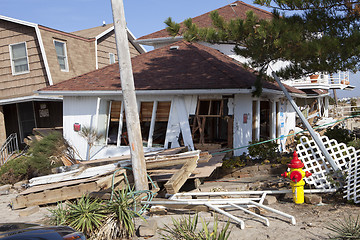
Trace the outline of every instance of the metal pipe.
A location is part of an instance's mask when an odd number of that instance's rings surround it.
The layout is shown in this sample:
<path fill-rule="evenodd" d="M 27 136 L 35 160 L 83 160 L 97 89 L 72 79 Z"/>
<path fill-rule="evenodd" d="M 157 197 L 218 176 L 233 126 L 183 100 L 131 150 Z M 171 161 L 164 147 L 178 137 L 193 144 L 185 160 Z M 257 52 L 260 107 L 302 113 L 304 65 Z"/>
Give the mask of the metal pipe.
<path fill-rule="evenodd" d="M 246 191 L 226 192 L 204 192 L 184 193 L 177 193 L 173 195 L 168 199 L 173 200 L 178 200 L 178 197 L 185 196 L 214 196 L 235 195 L 249 195 L 253 194 L 253 195 L 257 194 L 260 195 L 265 193 L 268 194 L 281 194 L 292 193 L 292 189 L 288 189 L 284 190 L 272 190 L 252 191 Z M 337 191 L 337 189 L 306 189 L 305 188 L 304 193 L 332 193 Z"/>
<path fill-rule="evenodd" d="M 245 227 L 244 221 L 224 211 L 217 207 L 212 205 L 213 204 L 207 203 L 206 202 L 205 206 L 209 207 L 209 208 L 226 216 L 234 220 L 240 224 L 240 229 L 244 229 Z"/>
<path fill-rule="evenodd" d="M 291 223 L 294 225 L 296 225 L 296 221 L 294 217 L 291 215 L 284 213 L 280 211 L 266 206 L 255 202 L 250 200 L 249 203 L 253 204 L 254 205 L 265 209 L 266 210 L 270 211 L 283 216 L 291 219 Z"/>
<path fill-rule="evenodd" d="M 323 143 L 319 137 L 315 132 L 309 123 L 303 115 L 294 101 L 284 86 L 281 82 L 281 81 L 278 77 L 274 71 L 272 74 L 276 81 L 279 85 L 282 90 L 289 101 L 293 108 L 296 112 L 307 129 L 322 153 L 326 159 L 332 167 L 334 171 L 336 171 L 340 170 L 340 169 L 334 161 L 333 159 L 326 149 Z"/>
<path fill-rule="evenodd" d="M 268 219 L 267 218 L 255 213 L 244 208 L 232 203 L 230 203 L 230 205 L 243 211 L 249 214 L 257 217 L 264 220 L 266 222 L 266 226 L 269 226 L 270 224 Z"/>

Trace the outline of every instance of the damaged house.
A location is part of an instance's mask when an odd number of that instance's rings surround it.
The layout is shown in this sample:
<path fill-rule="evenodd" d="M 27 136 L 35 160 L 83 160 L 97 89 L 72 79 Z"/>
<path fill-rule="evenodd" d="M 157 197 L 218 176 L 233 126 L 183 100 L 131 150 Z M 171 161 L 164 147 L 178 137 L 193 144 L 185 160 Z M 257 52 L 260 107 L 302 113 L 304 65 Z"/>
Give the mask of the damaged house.
<path fill-rule="evenodd" d="M 240 155 L 248 150 L 244 148 L 250 141 L 275 138 L 286 134 L 295 127 L 295 113 L 277 84 L 269 82 L 264 82 L 262 95 L 258 98 L 252 95 L 256 75 L 252 70 L 244 68 L 241 63 L 215 49 L 196 43 L 188 43 L 184 41 L 180 41 L 132 58 L 133 71 L 144 147 L 146 152 L 160 148 L 171 148 L 181 146 L 187 146 L 191 149 L 196 148 L 197 144 L 218 144 L 222 147 L 238 148 L 233 154 Z M 113 64 L 53 85 L 38 91 L 41 96 L 54 95 L 63 96 L 63 109 L 64 137 L 78 152 L 80 159 L 95 159 L 129 154 L 126 124 L 118 64 Z M 80 128 L 87 126 L 95 130 L 104 136 L 92 149 L 89 157 L 88 152 L 86 140 L 79 135 Z M 301 90 L 286 86 L 294 98 L 306 95 Z M 285 138 L 278 143 L 284 144 Z"/>

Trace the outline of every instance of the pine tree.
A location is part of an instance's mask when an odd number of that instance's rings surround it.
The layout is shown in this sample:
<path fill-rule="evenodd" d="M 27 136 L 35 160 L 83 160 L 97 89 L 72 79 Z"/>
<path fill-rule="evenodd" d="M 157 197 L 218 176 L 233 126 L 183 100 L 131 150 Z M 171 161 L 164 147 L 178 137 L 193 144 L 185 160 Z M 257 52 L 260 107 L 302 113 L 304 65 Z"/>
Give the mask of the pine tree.
<path fill-rule="evenodd" d="M 167 29 L 172 36 L 181 35 L 188 41 L 204 41 L 212 43 L 233 43 L 237 54 L 251 59 L 250 66 L 259 70 L 260 74 L 264 74 L 269 64 L 278 61 L 287 61 L 289 65 L 276 73 L 283 78 L 298 78 L 305 75 L 317 72 L 334 73 L 340 71 L 351 71 L 355 72 L 359 69 L 360 59 L 360 1 L 345 0 L 341 1 L 327 0 L 255 0 L 254 3 L 274 8 L 272 21 L 260 19 L 251 11 L 247 12 L 247 19 L 234 19 L 227 22 L 215 11 L 210 14 L 214 27 L 206 28 L 199 28 L 189 19 L 184 21 L 185 28 L 180 33 L 180 25 L 169 18 L 165 21 Z"/>

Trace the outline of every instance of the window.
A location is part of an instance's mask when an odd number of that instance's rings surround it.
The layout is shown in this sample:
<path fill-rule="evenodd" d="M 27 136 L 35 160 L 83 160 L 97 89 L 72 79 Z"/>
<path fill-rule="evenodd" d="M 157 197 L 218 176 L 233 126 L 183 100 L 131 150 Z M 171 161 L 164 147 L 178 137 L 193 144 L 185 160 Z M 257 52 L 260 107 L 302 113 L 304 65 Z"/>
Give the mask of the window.
<path fill-rule="evenodd" d="M 111 53 L 109 53 L 109 57 L 110 63 L 111 64 L 115 63 L 115 54 Z"/>
<path fill-rule="evenodd" d="M 67 43 L 54 40 L 54 43 L 56 51 L 58 61 L 61 71 L 68 71 L 68 62 L 67 57 L 66 44 Z"/>
<path fill-rule="evenodd" d="M 25 42 L 21 43 L 19 43 L 10 45 L 10 54 L 11 60 L 12 74 L 14 75 L 18 74 L 27 73 L 29 72 L 29 67 L 27 51 Z"/>

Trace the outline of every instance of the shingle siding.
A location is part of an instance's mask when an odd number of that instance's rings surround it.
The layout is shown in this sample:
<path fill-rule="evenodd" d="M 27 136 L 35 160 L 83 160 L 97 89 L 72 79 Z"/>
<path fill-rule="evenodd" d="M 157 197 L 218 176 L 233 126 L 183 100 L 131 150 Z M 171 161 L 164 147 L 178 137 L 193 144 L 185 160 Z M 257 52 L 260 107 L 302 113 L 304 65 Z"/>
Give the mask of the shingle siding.
<path fill-rule="evenodd" d="M 58 33 L 51 32 L 43 29 L 40 29 L 47 58 L 52 78 L 54 84 L 59 82 L 85 73 L 95 69 L 95 47 L 93 41 L 87 41 L 75 38 Z M 68 64 L 69 72 L 61 71 L 58 61 L 54 44 L 54 40 L 62 41 L 66 43 L 66 47 Z"/>
<path fill-rule="evenodd" d="M 34 28 L 21 25 L 6 21 L 0 20 L 0 99 L 19 97 L 33 94 L 34 91 L 47 85 L 46 74 L 45 69 L 37 39 L 36 33 Z M 29 66 L 30 71 L 31 72 L 17 75 L 12 75 L 9 44 L 21 43 L 19 42 L 26 42 Z"/>

